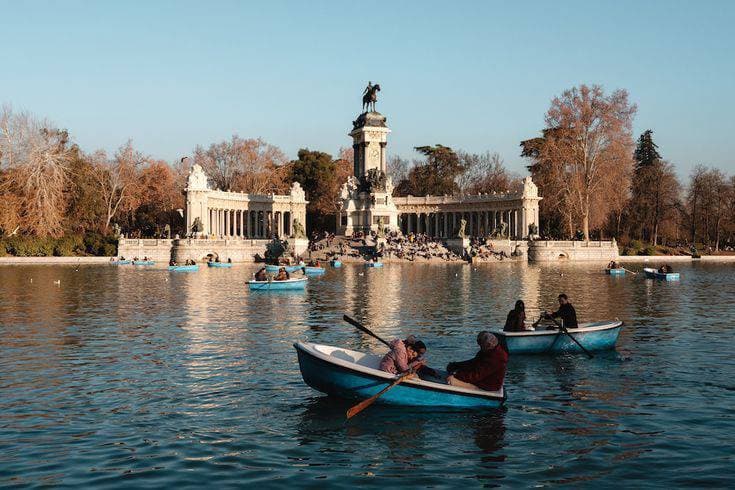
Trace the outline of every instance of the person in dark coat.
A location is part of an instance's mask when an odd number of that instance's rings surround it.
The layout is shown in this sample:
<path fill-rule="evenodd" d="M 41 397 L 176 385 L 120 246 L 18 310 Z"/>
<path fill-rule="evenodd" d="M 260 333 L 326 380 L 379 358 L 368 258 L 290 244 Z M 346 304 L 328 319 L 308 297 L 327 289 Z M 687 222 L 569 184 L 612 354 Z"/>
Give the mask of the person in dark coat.
<path fill-rule="evenodd" d="M 466 361 L 456 362 L 450 362 L 447 366 L 447 370 L 450 374 L 447 378 L 448 385 L 478 390 L 497 391 L 502 388 L 508 360 L 508 353 L 499 343 L 498 337 L 488 331 L 482 331 L 477 335 L 477 340 L 480 350 L 474 358 Z"/>
<path fill-rule="evenodd" d="M 563 321 L 562 325 L 566 328 L 577 328 L 578 326 L 576 311 L 568 299 L 567 294 L 561 293 L 558 297 L 559 305 L 559 309 L 553 313 L 549 313 L 545 311 L 543 317 L 547 319 L 552 319 L 559 318 Z"/>
<path fill-rule="evenodd" d="M 525 325 L 526 316 L 525 315 L 525 306 L 523 300 L 518 300 L 515 304 L 515 308 L 508 313 L 505 325 L 503 330 L 509 332 L 517 332 L 526 330 Z"/>

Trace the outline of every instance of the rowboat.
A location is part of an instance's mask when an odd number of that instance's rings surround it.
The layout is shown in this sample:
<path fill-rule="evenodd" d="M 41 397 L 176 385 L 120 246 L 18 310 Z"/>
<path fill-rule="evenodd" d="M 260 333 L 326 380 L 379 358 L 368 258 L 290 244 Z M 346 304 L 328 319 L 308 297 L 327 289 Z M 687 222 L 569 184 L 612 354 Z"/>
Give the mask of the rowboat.
<path fill-rule="evenodd" d="M 169 271 L 180 272 L 189 272 L 198 271 L 199 267 L 198 263 L 193 265 L 175 265 L 173 266 L 169 265 L 168 268 Z"/>
<path fill-rule="evenodd" d="M 330 260 L 330 265 L 335 268 L 339 268 L 342 266 L 342 262 L 338 260 L 332 260 L 331 262 Z"/>
<path fill-rule="evenodd" d="M 266 271 L 270 273 L 278 273 L 281 268 L 285 268 L 287 272 L 292 273 L 290 272 L 295 272 L 300 270 L 305 266 L 301 265 L 282 265 L 266 264 Z"/>
<path fill-rule="evenodd" d="M 367 267 L 371 267 L 378 268 L 383 267 L 383 263 L 381 262 L 366 262 L 365 266 Z"/>
<path fill-rule="evenodd" d="M 287 290 L 303 290 L 305 287 L 307 282 L 307 278 L 294 278 L 286 280 L 280 281 L 271 280 L 261 281 L 251 280 L 247 282 L 248 286 L 251 291 L 271 291 L 278 290 L 282 291 Z"/>
<path fill-rule="evenodd" d="M 115 261 L 111 261 L 110 264 L 110 265 L 114 265 L 118 266 L 123 265 L 129 265 L 133 262 L 130 260 L 119 260 Z"/>
<path fill-rule="evenodd" d="M 605 269 L 606 274 L 611 275 L 625 275 L 626 270 L 623 268 L 607 268 L 609 269 Z"/>
<path fill-rule="evenodd" d="M 232 267 L 232 263 L 226 262 L 220 262 L 208 261 L 207 263 L 208 267 L 217 268 L 230 268 Z"/>
<path fill-rule="evenodd" d="M 329 395 L 352 399 L 362 399 L 371 397 L 396 380 L 395 375 L 379 370 L 381 356 L 330 346 L 296 341 L 295 347 L 303 380 L 314 389 Z M 376 402 L 388 404 L 406 406 L 471 408 L 496 408 L 502 405 L 506 398 L 504 387 L 495 392 L 462 388 L 448 385 L 442 378 L 431 378 L 422 379 L 414 378 L 406 379 L 380 397 Z"/>
<path fill-rule="evenodd" d="M 325 268 L 321 267 L 311 266 L 305 266 L 303 269 L 305 274 L 310 276 L 321 275 L 325 274 Z"/>
<path fill-rule="evenodd" d="M 141 260 L 135 261 L 135 259 L 132 263 L 132 265 L 139 266 L 152 266 L 156 263 L 154 261 L 150 260 Z"/>
<path fill-rule="evenodd" d="M 509 354 L 553 354 L 582 352 L 581 348 L 565 333 L 553 328 L 553 330 L 530 330 L 518 332 L 492 331 L 505 342 Z M 619 319 L 612 321 L 603 321 L 579 324 L 578 328 L 567 329 L 570 335 L 589 351 L 605 350 L 614 348 L 623 324 Z"/>
<path fill-rule="evenodd" d="M 679 273 L 661 273 L 657 270 L 653 268 L 643 268 L 644 272 L 647 278 L 658 279 L 668 281 L 674 281 L 680 279 Z"/>

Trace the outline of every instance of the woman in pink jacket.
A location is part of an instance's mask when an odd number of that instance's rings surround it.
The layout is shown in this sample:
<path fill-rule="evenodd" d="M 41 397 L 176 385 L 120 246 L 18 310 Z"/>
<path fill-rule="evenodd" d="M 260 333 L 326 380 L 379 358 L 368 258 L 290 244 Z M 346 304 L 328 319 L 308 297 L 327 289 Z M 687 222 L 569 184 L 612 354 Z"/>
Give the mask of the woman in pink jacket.
<path fill-rule="evenodd" d="M 410 336 L 407 340 L 396 339 L 390 342 L 390 346 L 391 350 L 382 358 L 380 365 L 380 370 L 394 374 L 398 374 L 421 366 L 424 362 L 419 359 L 426 351 L 426 347 L 424 343 Z"/>

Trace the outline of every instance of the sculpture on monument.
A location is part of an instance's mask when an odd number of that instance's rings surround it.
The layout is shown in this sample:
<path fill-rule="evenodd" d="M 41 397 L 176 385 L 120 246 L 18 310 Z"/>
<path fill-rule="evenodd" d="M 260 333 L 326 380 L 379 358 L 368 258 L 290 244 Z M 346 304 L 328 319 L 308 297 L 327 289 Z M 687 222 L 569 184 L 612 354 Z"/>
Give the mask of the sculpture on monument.
<path fill-rule="evenodd" d="M 204 231 L 204 227 L 200 217 L 196 217 L 192 225 L 191 230 L 194 234 L 196 238 L 200 233 Z"/>
<path fill-rule="evenodd" d="M 364 177 L 362 185 L 364 191 L 369 192 L 384 192 L 386 188 L 387 178 L 386 174 L 378 168 L 370 168 Z"/>
<path fill-rule="evenodd" d="M 465 230 L 467 222 L 465 219 L 461 219 L 460 222 L 459 228 L 457 234 L 457 238 L 461 238 L 462 239 L 466 238 L 466 234 Z"/>
<path fill-rule="evenodd" d="M 295 218 L 293 222 L 293 237 L 296 238 L 306 238 L 306 234 L 303 226 L 298 219 L 299 218 Z"/>
<path fill-rule="evenodd" d="M 381 215 L 378 219 L 377 225 L 377 238 L 384 238 L 385 236 L 385 224 L 384 219 Z"/>
<path fill-rule="evenodd" d="M 362 103 L 363 111 L 365 112 L 370 111 L 372 106 L 372 112 L 375 112 L 375 104 L 377 100 L 377 94 L 380 90 L 380 85 L 376 83 L 374 86 L 370 81 L 367 86 L 363 93 Z"/>

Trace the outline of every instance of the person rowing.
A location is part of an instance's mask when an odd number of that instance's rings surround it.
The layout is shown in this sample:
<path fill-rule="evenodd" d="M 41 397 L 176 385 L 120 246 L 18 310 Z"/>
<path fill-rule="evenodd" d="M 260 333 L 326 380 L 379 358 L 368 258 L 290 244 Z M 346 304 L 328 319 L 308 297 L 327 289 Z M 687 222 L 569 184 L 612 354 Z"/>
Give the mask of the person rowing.
<path fill-rule="evenodd" d="M 578 326 L 576 311 L 570 302 L 567 295 L 563 293 L 558 295 L 559 308 L 557 311 L 550 313 L 545 310 L 542 314 L 542 318 L 552 320 L 559 318 L 562 320 L 562 325 L 566 328 L 577 328 Z M 538 321 L 534 324 L 534 325 L 538 324 Z"/>
<path fill-rule="evenodd" d="M 452 386 L 476 390 L 496 391 L 502 388 L 508 360 L 508 353 L 500 344 L 497 336 L 487 331 L 480 331 L 476 340 L 481 349 L 473 359 L 457 362 L 450 362 L 447 366 L 448 377 L 446 382 Z"/>
<path fill-rule="evenodd" d="M 390 350 L 382 359 L 379 366 L 380 370 L 393 374 L 400 374 L 409 371 L 413 371 L 418 372 L 419 376 L 423 374 L 436 377 L 438 373 L 433 369 L 426 366 L 425 356 L 427 348 L 423 342 L 410 335 L 406 340 L 396 339 L 390 342 Z"/>
<path fill-rule="evenodd" d="M 673 273 L 673 268 L 670 266 L 672 265 L 664 264 L 658 270 L 659 273 L 666 274 Z"/>
<path fill-rule="evenodd" d="M 614 260 L 611 260 L 607 267 L 609 269 L 616 269 L 620 268 L 619 264 Z"/>
<path fill-rule="evenodd" d="M 281 267 L 278 272 L 274 279 L 276 281 L 285 281 L 290 279 L 290 276 L 288 272 L 285 267 Z"/>

